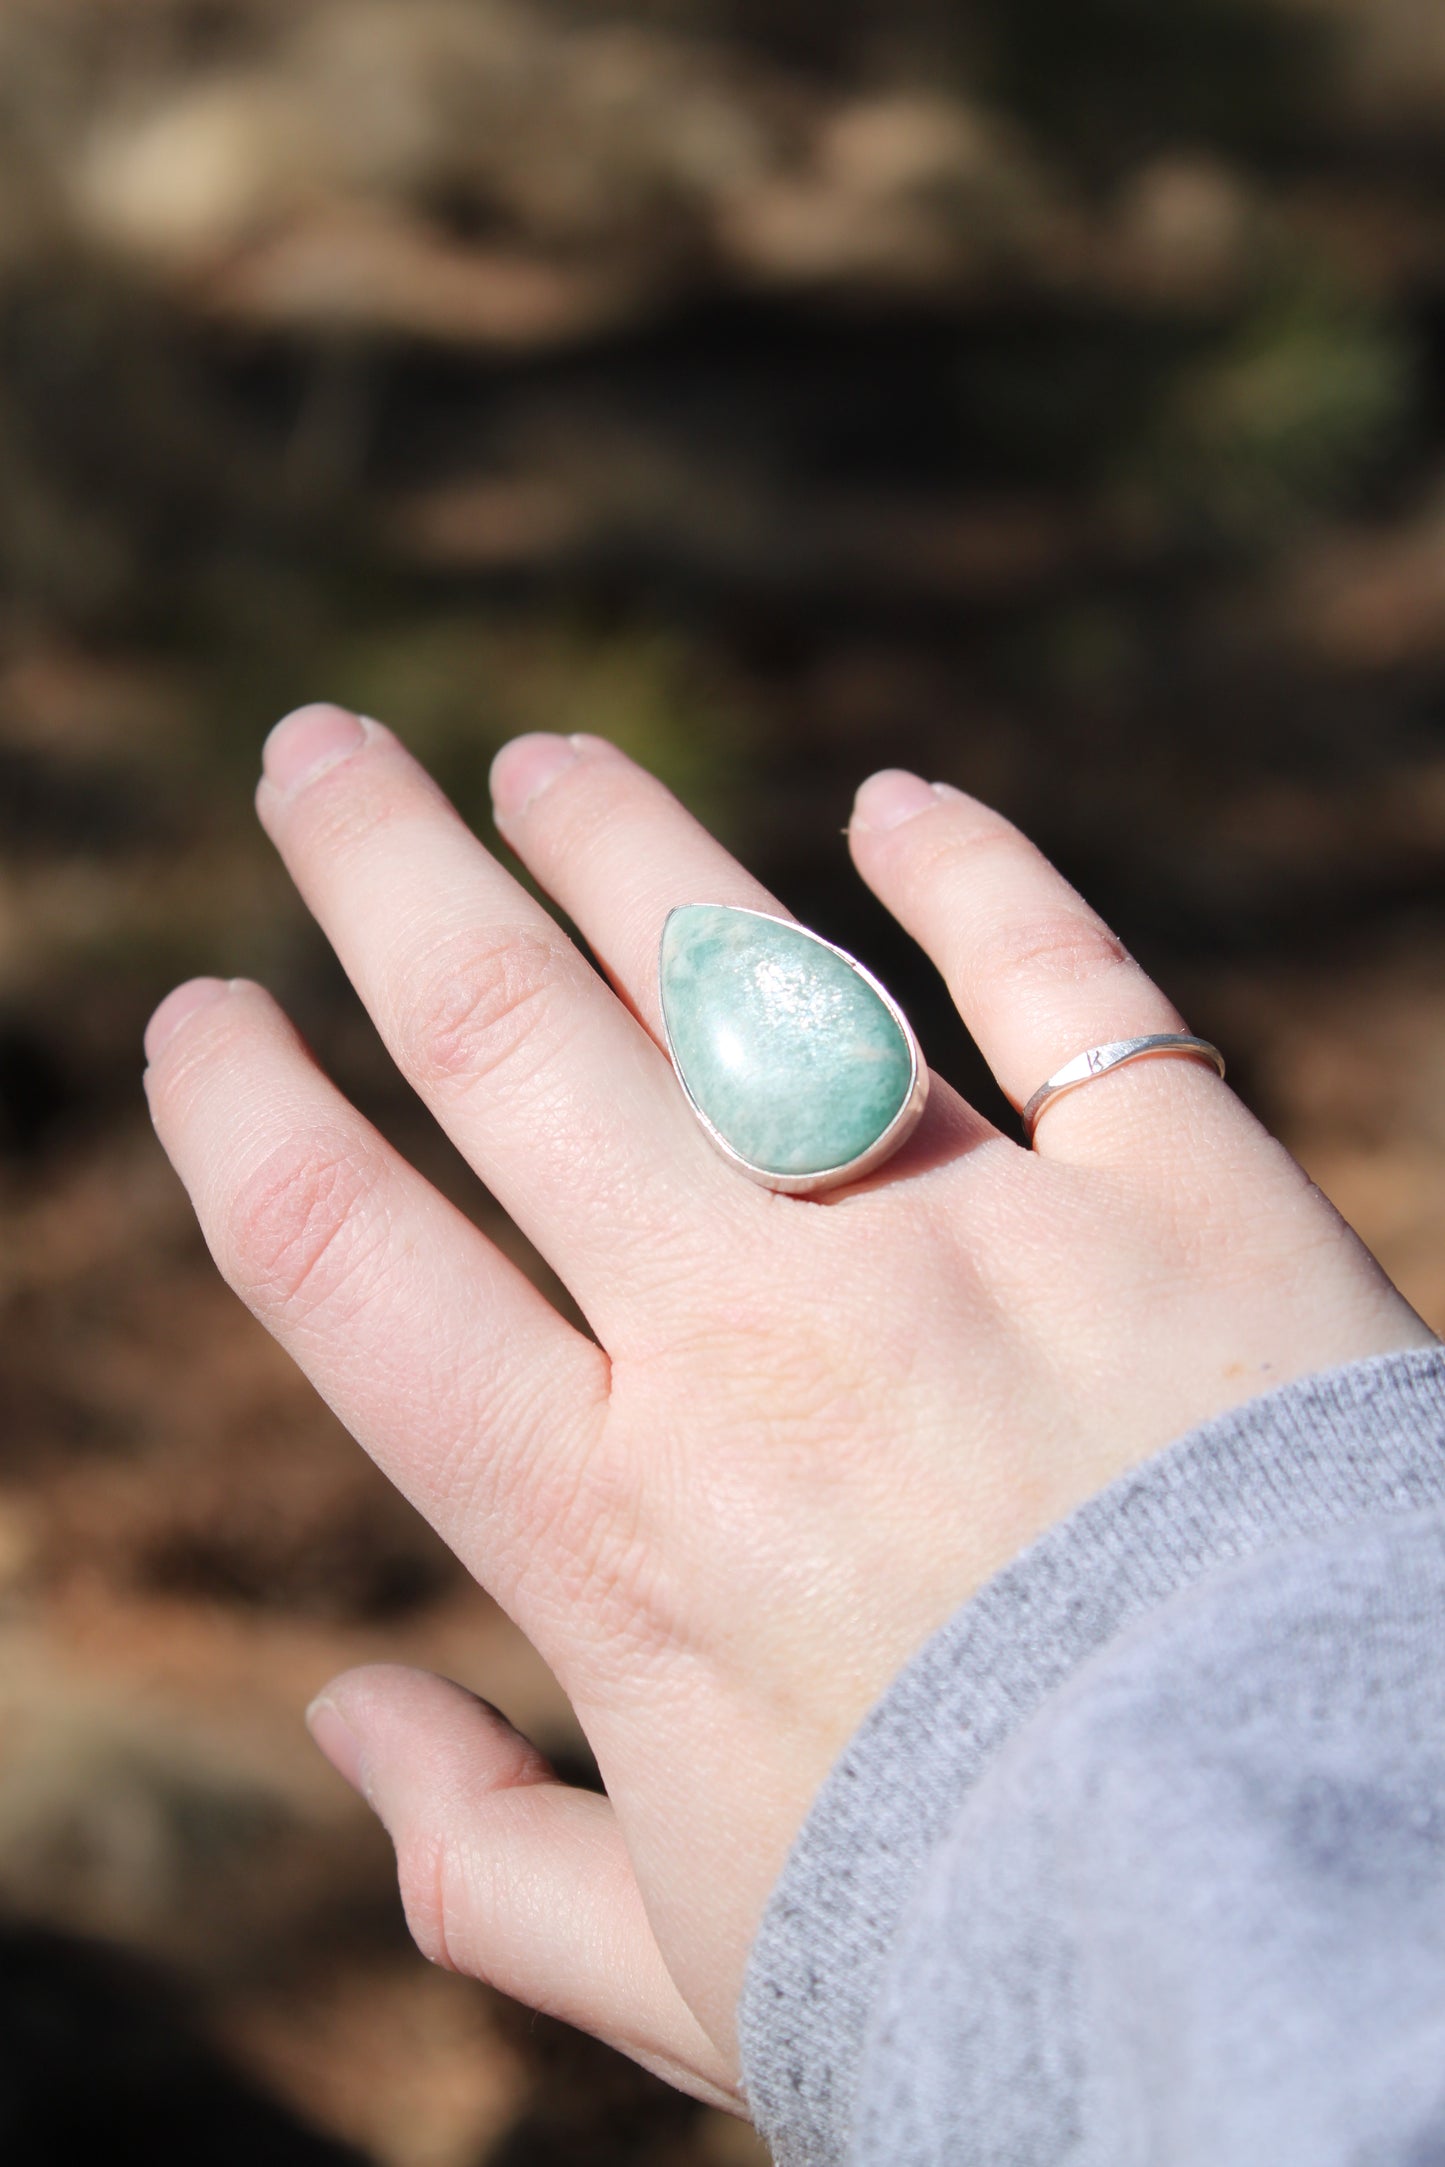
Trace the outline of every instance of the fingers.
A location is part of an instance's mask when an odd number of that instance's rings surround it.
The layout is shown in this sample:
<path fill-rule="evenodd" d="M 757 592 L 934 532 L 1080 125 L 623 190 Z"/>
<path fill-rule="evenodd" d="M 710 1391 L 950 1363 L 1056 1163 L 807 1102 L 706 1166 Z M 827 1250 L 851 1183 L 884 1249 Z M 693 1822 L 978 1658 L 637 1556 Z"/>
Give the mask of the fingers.
<path fill-rule="evenodd" d="M 349 1672 L 331 1683 L 307 1714 L 320 1749 L 375 1809 L 395 1844 L 404 1907 L 415 1939 L 427 1957 L 598 2036 L 698 2097 L 738 2110 L 733 2074 L 685 2005 L 658 1952 L 612 1807 L 606 1799 L 560 1784 L 543 1757 L 494 1710 L 449 1680 L 400 1666 L 380 1665 Z"/>
<path fill-rule="evenodd" d="M 959 791 L 898 771 L 884 771 L 862 785 L 850 829 L 851 849 L 862 876 L 942 971 L 960 1013 L 1008 1097 L 1018 1106 L 1067 1061 L 1092 1046 L 1133 1036 L 1187 1029 L 1177 1010 L 1131 958 L 1117 938 L 1031 843 L 1003 817 Z M 1154 1108 L 1182 1111 L 1207 1126 L 1244 1117 L 1211 1069 L 1173 1059 L 1129 1064 L 1052 1103 L 1039 1123 L 1039 1149 L 1090 1154 L 1134 1147 Z"/>
<path fill-rule="evenodd" d="M 204 1233 L 224 1276 L 294 1357 L 368 1452 L 505 1602 L 542 1543 L 541 1519 L 572 1489 L 600 1424 L 607 1393 L 607 1359 L 563 1320 L 510 1262 L 387 1145 L 320 1072 L 275 1003 L 258 987 L 203 979 L 180 989 L 158 1010 L 147 1036 L 147 1088 L 158 1132 L 195 1205 Z"/>
<path fill-rule="evenodd" d="M 676 1269 L 678 1251 L 737 1201 L 737 1186 L 701 1144 L 665 1059 L 549 916 L 473 837 L 418 766 L 386 730 L 333 709 L 313 707 L 286 719 L 268 740 L 258 806 L 261 818 L 404 1073 L 505 1208 L 565 1279 L 605 1340 L 624 1322 L 640 1291 Z"/>
<path fill-rule="evenodd" d="M 663 1036 L 658 990 L 658 948 L 663 923 L 673 906 L 705 900 L 788 916 L 789 912 L 683 808 L 660 782 L 603 739 L 535 734 L 503 747 L 492 768 L 496 824 L 535 877 L 576 922 L 621 994 L 655 1037 Z M 935 1078 L 927 1115 L 934 1152 L 947 1156 L 995 1132 Z"/>
<path fill-rule="evenodd" d="M 661 1035 L 657 982 L 658 947 L 664 919 L 677 904 L 702 900 L 789 915 L 660 782 L 603 739 L 536 734 L 511 741 L 492 764 L 492 790 L 497 826 L 539 882 L 579 926 L 609 975 L 654 1035 Z"/>

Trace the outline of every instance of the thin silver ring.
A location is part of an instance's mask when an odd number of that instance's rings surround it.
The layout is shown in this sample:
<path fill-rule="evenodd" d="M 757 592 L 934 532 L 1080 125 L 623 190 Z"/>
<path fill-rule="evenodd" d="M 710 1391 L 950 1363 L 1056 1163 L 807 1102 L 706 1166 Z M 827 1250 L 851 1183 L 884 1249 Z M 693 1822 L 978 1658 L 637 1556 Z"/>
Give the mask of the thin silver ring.
<path fill-rule="evenodd" d="M 1049 1104 L 1056 1098 L 1115 1068 L 1140 1059 L 1164 1056 L 1175 1056 L 1203 1062 L 1214 1067 L 1222 1080 L 1225 1074 L 1225 1060 L 1219 1049 L 1209 1042 L 1189 1034 L 1159 1033 L 1111 1042 L 1086 1050 L 1061 1067 L 1036 1090 L 1020 1110 L 1026 1143 L 1032 1146 L 1040 1117 Z"/>

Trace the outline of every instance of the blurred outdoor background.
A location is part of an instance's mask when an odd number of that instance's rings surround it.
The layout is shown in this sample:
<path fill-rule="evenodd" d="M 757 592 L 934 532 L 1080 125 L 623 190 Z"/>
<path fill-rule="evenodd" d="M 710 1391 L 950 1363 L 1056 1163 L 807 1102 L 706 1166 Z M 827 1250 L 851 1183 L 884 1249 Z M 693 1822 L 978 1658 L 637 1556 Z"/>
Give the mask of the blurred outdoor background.
<path fill-rule="evenodd" d="M 376 1654 L 429 1662 L 479 1687 L 582 1774 L 586 1760 L 541 1669 L 217 1281 L 148 1127 L 139 1091 L 141 1025 L 174 980 L 196 970 L 263 977 L 372 1116 L 489 1225 L 497 1216 L 393 1075 L 253 823 L 249 800 L 266 727 L 304 699 L 337 698 L 392 722 L 484 828 L 487 761 L 508 734 L 534 727 L 605 732 L 654 765 L 806 919 L 867 957 L 907 1003 L 936 1066 L 986 1089 L 933 980 L 849 874 L 840 834 L 855 783 L 876 764 L 907 764 L 978 790 L 1025 823 L 1117 925 L 1435 1325 L 1445 1313 L 1445 8 L 1429 0 L 0 0 L 0 2149 L 10 2167 L 70 2159 L 375 2163 L 373 2167 L 719 2166 L 760 2156 L 740 2127 L 690 2108 L 589 2043 L 425 1966 L 404 1935 L 386 1843 L 304 1739 L 299 1710 L 334 1668 Z"/>

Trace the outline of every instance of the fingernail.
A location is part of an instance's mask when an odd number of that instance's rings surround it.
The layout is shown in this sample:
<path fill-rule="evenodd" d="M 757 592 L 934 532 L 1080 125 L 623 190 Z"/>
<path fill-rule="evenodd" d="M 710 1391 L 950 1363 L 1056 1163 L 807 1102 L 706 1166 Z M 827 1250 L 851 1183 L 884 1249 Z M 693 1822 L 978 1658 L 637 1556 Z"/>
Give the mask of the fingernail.
<path fill-rule="evenodd" d="M 492 765 L 490 781 L 494 808 L 501 817 L 514 817 L 526 809 L 558 775 L 577 761 L 581 747 L 578 741 L 547 733 L 534 733 L 515 738 L 500 750 Z"/>
<path fill-rule="evenodd" d="M 858 790 L 854 808 L 853 823 L 879 832 L 892 829 L 937 804 L 937 795 L 933 787 L 913 773 L 901 770 L 883 770 L 867 779 Z"/>
<path fill-rule="evenodd" d="M 262 765 L 266 780 L 279 792 L 290 793 L 362 747 L 368 734 L 361 719 L 348 711 L 330 704 L 312 704 L 292 712 L 275 725 L 265 741 Z"/>
<path fill-rule="evenodd" d="M 311 1703 L 305 1712 L 305 1722 L 313 1740 L 326 1759 L 343 1779 L 364 1798 L 368 1796 L 361 1742 L 332 1702 L 323 1694 Z"/>
<path fill-rule="evenodd" d="M 187 1018 L 202 1008 L 211 1005 L 229 990 L 227 982 L 212 978 L 196 978 L 173 990 L 159 1005 L 151 1017 L 144 1034 L 144 1051 L 147 1062 L 153 1063 L 161 1050 Z"/>

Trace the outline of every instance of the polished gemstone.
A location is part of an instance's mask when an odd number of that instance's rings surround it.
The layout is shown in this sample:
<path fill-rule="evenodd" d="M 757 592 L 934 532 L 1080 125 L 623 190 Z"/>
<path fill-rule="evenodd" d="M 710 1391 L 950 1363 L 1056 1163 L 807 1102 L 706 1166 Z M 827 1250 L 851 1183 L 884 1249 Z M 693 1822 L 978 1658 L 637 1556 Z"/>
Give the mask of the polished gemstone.
<path fill-rule="evenodd" d="M 663 931 L 660 968 L 661 1000 L 673 1057 L 695 1104 L 733 1151 L 752 1166 L 783 1177 L 813 1175 L 853 1162 L 879 1140 L 909 1100 L 913 1076 L 912 1046 L 894 1014 L 860 970 L 831 946 L 799 927 L 749 911 L 714 905 L 686 905 L 670 913 Z"/>

